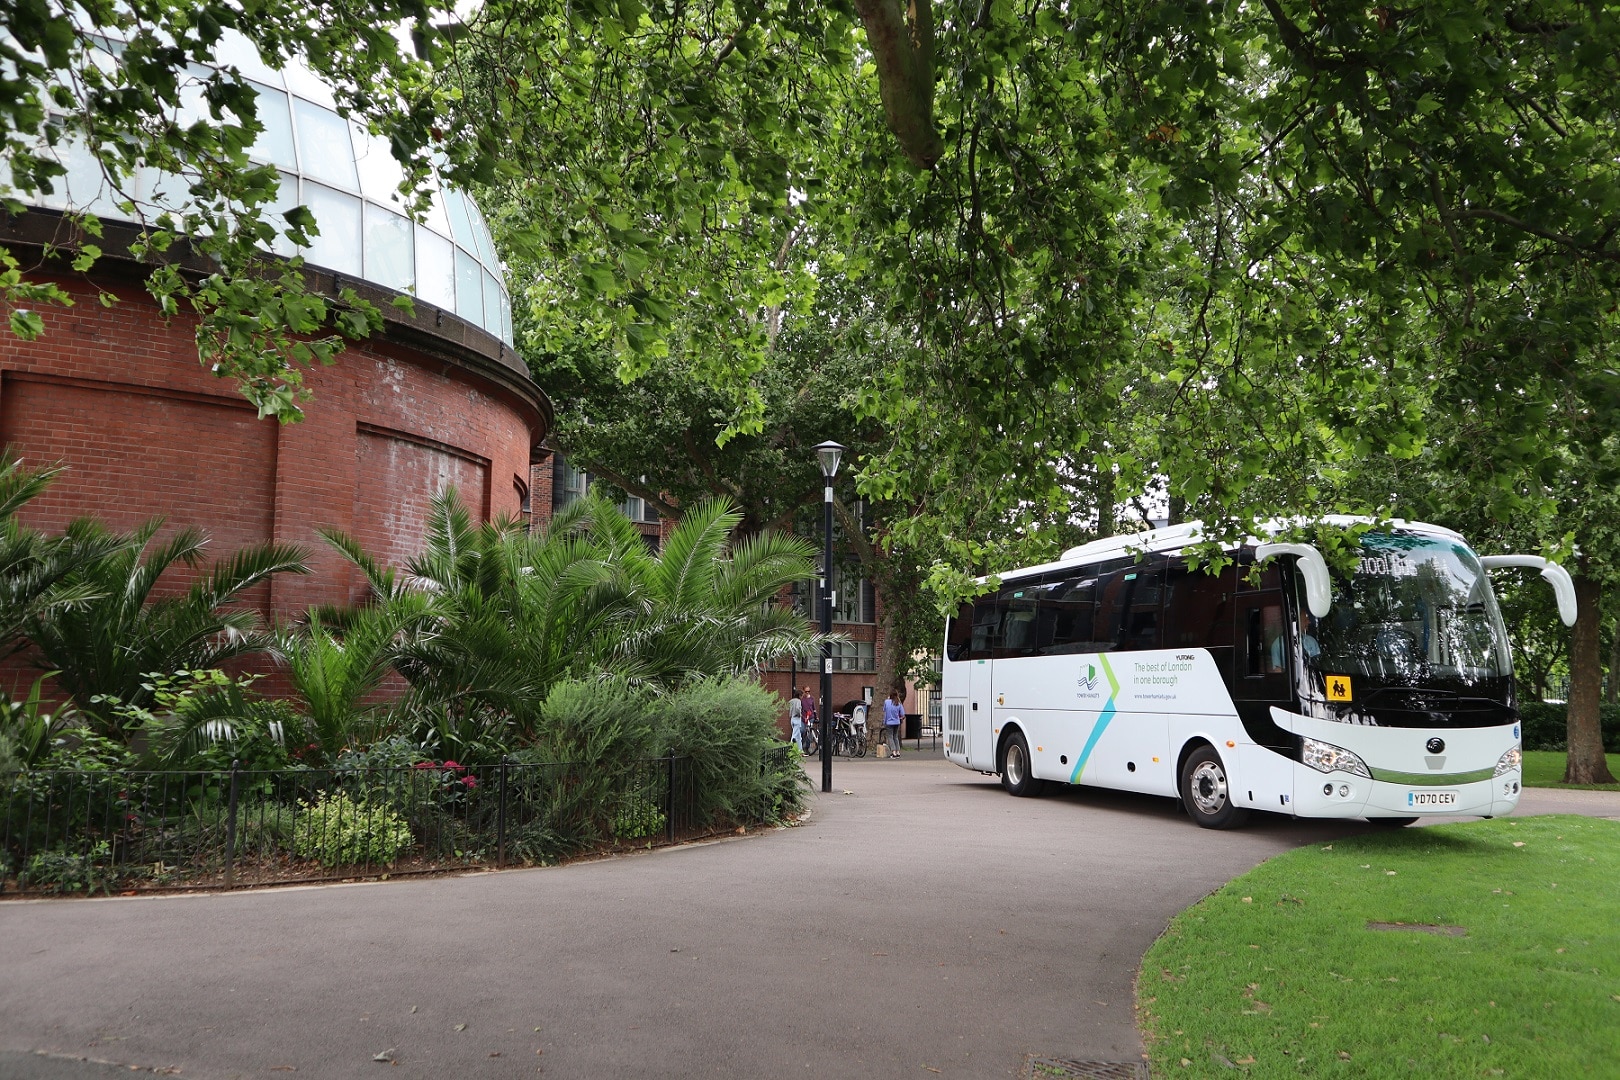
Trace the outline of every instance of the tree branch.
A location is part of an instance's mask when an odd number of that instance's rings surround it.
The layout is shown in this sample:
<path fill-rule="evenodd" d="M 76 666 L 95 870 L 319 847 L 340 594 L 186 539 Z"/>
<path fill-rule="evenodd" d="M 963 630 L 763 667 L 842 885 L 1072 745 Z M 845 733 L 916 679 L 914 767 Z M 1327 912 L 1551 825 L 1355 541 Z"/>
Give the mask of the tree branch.
<path fill-rule="evenodd" d="M 907 159 L 919 169 L 931 170 L 944 153 L 944 143 L 935 126 L 933 114 L 934 78 L 934 32 L 932 0 L 855 0 L 874 58 L 886 120 Z"/>

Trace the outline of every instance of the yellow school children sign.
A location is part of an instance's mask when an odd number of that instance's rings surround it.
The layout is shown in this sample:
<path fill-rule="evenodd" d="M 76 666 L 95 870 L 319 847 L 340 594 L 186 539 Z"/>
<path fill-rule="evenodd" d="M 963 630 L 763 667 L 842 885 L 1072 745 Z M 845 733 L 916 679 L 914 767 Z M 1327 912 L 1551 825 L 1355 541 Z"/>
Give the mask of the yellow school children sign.
<path fill-rule="evenodd" d="M 1351 702 L 1352 696 L 1351 677 L 1339 675 L 1329 675 L 1326 680 L 1328 700 L 1336 702 Z"/>

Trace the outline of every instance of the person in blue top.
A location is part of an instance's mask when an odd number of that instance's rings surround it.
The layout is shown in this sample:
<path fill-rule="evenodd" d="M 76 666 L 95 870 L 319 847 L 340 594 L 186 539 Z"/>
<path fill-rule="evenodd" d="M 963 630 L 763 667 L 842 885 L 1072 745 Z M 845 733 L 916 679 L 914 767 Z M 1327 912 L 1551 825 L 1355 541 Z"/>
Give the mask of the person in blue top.
<path fill-rule="evenodd" d="M 904 717 L 904 711 L 900 701 L 899 691 L 892 691 L 884 704 L 884 731 L 888 754 L 891 759 L 897 758 L 900 752 L 900 726 Z"/>

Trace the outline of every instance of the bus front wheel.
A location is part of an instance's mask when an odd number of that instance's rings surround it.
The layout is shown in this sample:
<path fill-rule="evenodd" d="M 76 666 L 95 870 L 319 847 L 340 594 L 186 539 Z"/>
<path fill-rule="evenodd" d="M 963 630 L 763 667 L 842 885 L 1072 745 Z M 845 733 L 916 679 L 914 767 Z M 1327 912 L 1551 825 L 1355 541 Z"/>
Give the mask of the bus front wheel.
<path fill-rule="evenodd" d="M 1248 815 L 1248 811 L 1235 805 L 1231 800 L 1227 775 L 1222 760 L 1213 747 L 1201 744 L 1188 755 L 1181 772 L 1181 792 L 1183 805 L 1196 823 L 1204 828 L 1219 829 L 1234 827 L 1243 823 Z"/>
<path fill-rule="evenodd" d="M 1033 776 L 1027 742 L 1020 732 L 1014 731 L 1007 740 L 1002 751 L 1001 781 L 1004 788 L 1013 796 L 1026 797 L 1039 795 L 1043 783 Z"/>

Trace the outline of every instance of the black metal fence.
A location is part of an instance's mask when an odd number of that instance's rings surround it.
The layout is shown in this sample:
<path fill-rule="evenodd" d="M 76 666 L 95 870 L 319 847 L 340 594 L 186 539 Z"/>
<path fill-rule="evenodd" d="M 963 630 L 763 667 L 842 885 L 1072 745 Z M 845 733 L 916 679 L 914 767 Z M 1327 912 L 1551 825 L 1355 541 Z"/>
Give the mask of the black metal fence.
<path fill-rule="evenodd" d="M 396 768 L 302 768 L 284 771 L 168 772 L 31 771 L 1 781 L 0 892 L 47 893 L 116 892 L 329 880 L 553 862 L 589 851 L 655 846 L 773 817 L 773 804 L 720 819 L 703 803 L 691 759 L 674 757 L 611 764 L 507 762 L 478 768 L 437 761 Z M 784 762 L 768 758 L 761 769 L 781 769 Z"/>

